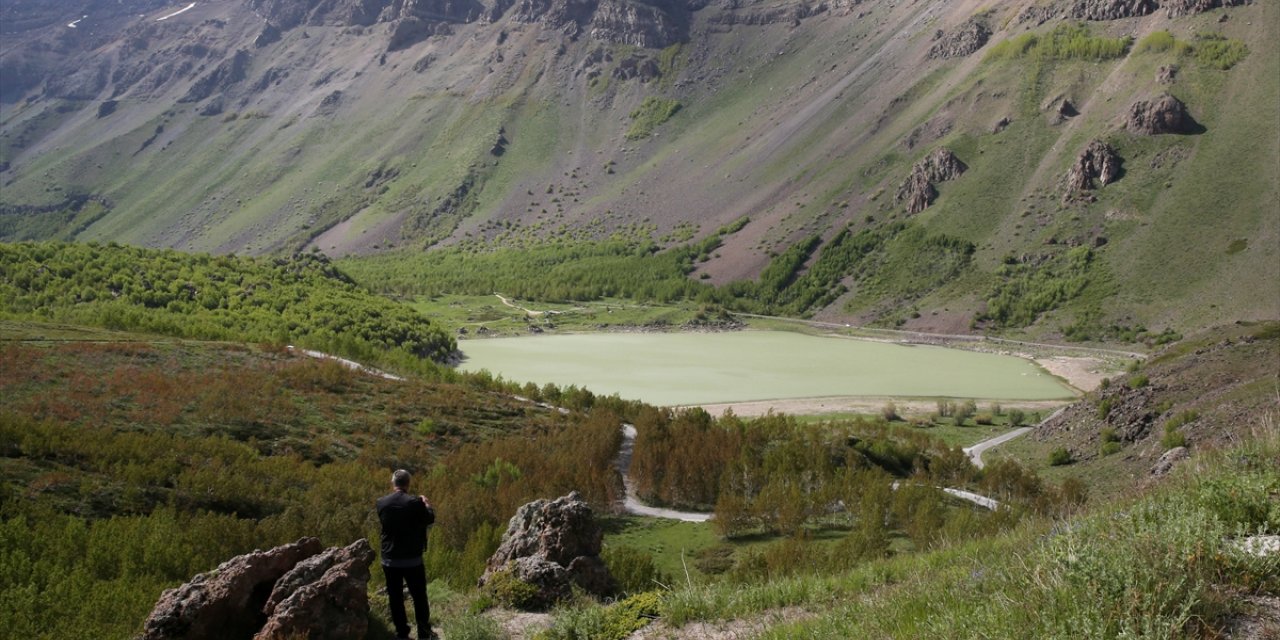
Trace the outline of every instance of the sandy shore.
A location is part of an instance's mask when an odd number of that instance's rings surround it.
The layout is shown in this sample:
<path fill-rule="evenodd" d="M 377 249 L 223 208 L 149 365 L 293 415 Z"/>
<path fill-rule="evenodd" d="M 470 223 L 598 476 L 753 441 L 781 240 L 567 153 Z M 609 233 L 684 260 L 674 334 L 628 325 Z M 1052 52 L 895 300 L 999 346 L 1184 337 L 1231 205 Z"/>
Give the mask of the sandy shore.
<path fill-rule="evenodd" d="M 842 413 L 876 414 L 889 402 L 894 403 L 899 413 L 905 415 L 925 415 L 937 412 L 936 400 L 905 399 L 889 397 L 843 396 L 755 401 L 698 405 L 716 417 L 731 409 L 737 416 L 754 417 L 771 412 L 798 415 L 816 415 Z M 1100 358 L 1055 356 L 1033 358 L 1023 355 L 1034 361 L 1048 372 L 1062 379 L 1080 394 L 1097 388 L 1103 378 L 1114 375 L 1119 371 L 1114 364 Z M 1001 400 L 1001 404 L 1006 408 L 1017 408 L 1027 411 L 1045 412 L 1067 404 L 1064 400 L 1033 401 Z M 981 408 L 986 402 L 979 402 Z"/>

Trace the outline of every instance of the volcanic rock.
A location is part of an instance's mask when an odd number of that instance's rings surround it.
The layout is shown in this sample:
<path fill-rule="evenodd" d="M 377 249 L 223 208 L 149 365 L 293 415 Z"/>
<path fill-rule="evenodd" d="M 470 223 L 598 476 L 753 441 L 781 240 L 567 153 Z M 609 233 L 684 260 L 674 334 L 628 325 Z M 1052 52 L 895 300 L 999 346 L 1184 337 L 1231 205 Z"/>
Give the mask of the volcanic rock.
<path fill-rule="evenodd" d="M 1119 178 L 1121 159 L 1115 150 L 1107 144 L 1098 140 L 1093 140 L 1084 149 L 1073 164 L 1065 180 L 1068 193 L 1092 190 L 1096 186 L 1100 187 L 1111 183 Z"/>
<path fill-rule="evenodd" d="M 1153 13 L 1159 6 L 1155 0 L 1076 0 L 1067 12 L 1071 18 L 1096 21 L 1114 20 L 1142 16 Z"/>
<path fill-rule="evenodd" d="M 1142 100 L 1131 105 L 1125 124 L 1126 129 L 1132 133 L 1143 135 L 1155 135 L 1169 133 L 1180 134 L 1195 133 L 1199 126 L 1191 116 L 1183 103 L 1175 97 L 1166 93 L 1153 100 Z"/>
<path fill-rule="evenodd" d="M 970 18 L 950 32 L 943 35 L 929 50 L 928 57 L 932 59 L 940 59 L 969 56 L 987 43 L 992 33 L 990 28 L 981 20 L 974 18 Z"/>
<path fill-rule="evenodd" d="M 1178 70 L 1178 65 L 1163 65 L 1157 70 L 1156 81 L 1161 84 L 1171 84 L 1175 81 Z"/>
<path fill-rule="evenodd" d="M 193 640 L 250 637 L 266 620 L 261 611 L 276 582 L 303 560 L 321 552 L 322 546 L 317 538 L 303 538 L 296 542 L 266 551 L 258 551 L 232 558 L 207 574 L 198 574 L 189 582 L 175 589 L 166 590 L 147 619 L 140 640 Z"/>
<path fill-rule="evenodd" d="M 1189 457 L 1188 448 L 1180 446 L 1171 449 L 1164 453 L 1150 471 L 1150 475 L 1157 477 L 1161 477 L 1168 474 L 1177 463 Z"/>
<path fill-rule="evenodd" d="M 1252 4 L 1252 0 L 1164 0 L 1162 4 L 1165 8 L 1169 17 L 1175 17 L 1200 13 L 1217 8 L 1247 5 Z"/>
<path fill-rule="evenodd" d="M 914 165 L 911 173 L 900 187 L 896 196 L 896 202 L 905 202 L 909 213 L 918 213 L 928 207 L 937 196 L 934 183 L 952 180 L 963 174 L 969 168 L 948 149 L 939 147 Z"/>
<path fill-rule="evenodd" d="M 376 555 L 367 540 L 361 539 L 343 548 L 333 548 L 303 561 L 277 582 L 263 610 L 270 617 L 262 630 L 255 636 L 255 640 L 286 640 L 296 638 L 339 640 L 364 637 L 368 630 L 368 602 L 367 587 L 370 576 L 369 568 Z"/>
<path fill-rule="evenodd" d="M 616 591 L 616 584 L 600 558 L 603 532 L 592 516 L 591 508 L 576 491 L 551 501 L 540 500 L 523 505 L 511 519 L 498 550 L 489 558 L 485 572 L 478 583 L 483 586 L 497 573 L 507 571 L 523 582 L 537 587 L 538 595 L 525 605 L 542 609 L 569 596 L 575 583 L 590 593 L 606 597 Z"/>

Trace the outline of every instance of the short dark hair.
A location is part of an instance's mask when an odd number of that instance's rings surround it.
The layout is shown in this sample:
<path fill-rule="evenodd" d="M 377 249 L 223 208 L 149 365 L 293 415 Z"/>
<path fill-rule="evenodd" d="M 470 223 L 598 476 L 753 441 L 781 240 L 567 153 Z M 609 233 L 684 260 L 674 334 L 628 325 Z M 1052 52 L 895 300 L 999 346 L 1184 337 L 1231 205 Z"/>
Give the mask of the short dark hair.
<path fill-rule="evenodd" d="M 392 485 L 398 488 L 406 488 L 409 486 L 411 479 L 411 475 L 407 470 L 399 469 L 394 471 L 392 477 Z"/>

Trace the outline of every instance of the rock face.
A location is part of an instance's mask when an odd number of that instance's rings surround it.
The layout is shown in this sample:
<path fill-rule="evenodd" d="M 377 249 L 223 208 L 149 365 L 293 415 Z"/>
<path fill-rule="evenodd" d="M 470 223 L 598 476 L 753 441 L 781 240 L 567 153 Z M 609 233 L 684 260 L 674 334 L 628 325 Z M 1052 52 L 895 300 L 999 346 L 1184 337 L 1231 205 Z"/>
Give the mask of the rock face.
<path fill-rule="evenodd" d="M 947 148 L 938 148 L 914 165 L 911 173 L 898 190 L 896 202 L 905 203 L 909 213 L 918 213 L 928 207 L 938 195 L 933 184 L 955 179 L 964 173 L 968 167 Z"/>
<path fill-rule="evenodd" d="M 941 59 L 967 56 L 977 51 L 987 43 L 992 33 L 990 28 L 981 19 L 971 18 L 946 34 L 936 41 L 929 51 L 928 57 L 934 59 Z"/>
<path fill-rule="evenodd" d="M 1119 178 L 1121 167 L 1121 159 L 1115 150 L 1107 144 L 1098 140 L 1092 140 L 1077 158 L 1069 172 L 1065 181 L 1068 192 L 1086 191 L 1112 183 Z"/>
<path fill-rule="evenodd" d="M 1252 4 L 1252 0 L 1164 0 L 1163 5 L 1166 9 L 1169 17 L 1174 17 L 1199 13 L 1222 7 L 1228 7 Z"/>
<path fill-rule="evenodd" d="M 528 604 L 534 608 L 545 608 L 569 596 L 574 583 L 591 593 L 605 597 L 616 591 L 616 584 L 599 557 L 603 532 L 594 521 L 590 507 L 576 491 L 552 501 L 540 500 L 522 506 L 510 521 L 499 548 L 488 561 L 486 570 L 479 583 L 483 587 L 495 573 L 507 571 L 521 581 L 537 588 L 538 593 Z"/>
<path fill-rule="evenodd" d="M 1156 11 L 1160 7 L 1155 0 L 1076 0 L 1067 12 L 1071 18 L 1096 21 L 1113 20 L 1147 15 Z"/>
<path fill-rule="evenodd" d="M 228 640 L 256 638 L 260 640 L 292 638 L 333 639 L 363 637 L 367 629 L 369 567 L 375 556 L 368 542 L 362 539 L 347 547 L 324 550 L 317 538 L 305 538 L 294 543 L 235 557 L 208 573 L 195 576 L 191 582 L 164 592 L 145 624 L 140 640 Z"/>
<path fill-rule="evenodd" d="M 1183 103 L 1175 97 L 1166 93 L 1153 100 L 1145 100 L 1136 102 L 1130 107 L 1125 126 L 1132 133 L 1143 135 L 1154 135 L 1170 133 L 1177 134 L 1195 133 L 1200 127 L 1191 116 Z"/>
<path fill-rule="evenodd" d="M 250 637 L 265 621 L 261 609 L 276 582 L 301 561 L 320 552 L 323 547 L 317 538 L 304 538 L 299 541 L 263 552 L 258 551 L 233 558 L 207 574 L 198 574 L 189 583 L 164 592 L 146 622 L 141 639 L 146 640 Z"/>
<path fill-rule="evenodd" d="M 370 578 L 369 568 L 376 555 L 367 540 L 361 539 L 344 548 L 333 548 L 302 562 L 277 582 L 263 611 L 270 617 L 262 630 L 255 636 L 255 640 L 287 640 L 297 638 L 328 639 L 363 638 L 367 632 L 369 606 L 366 586 Z"/>

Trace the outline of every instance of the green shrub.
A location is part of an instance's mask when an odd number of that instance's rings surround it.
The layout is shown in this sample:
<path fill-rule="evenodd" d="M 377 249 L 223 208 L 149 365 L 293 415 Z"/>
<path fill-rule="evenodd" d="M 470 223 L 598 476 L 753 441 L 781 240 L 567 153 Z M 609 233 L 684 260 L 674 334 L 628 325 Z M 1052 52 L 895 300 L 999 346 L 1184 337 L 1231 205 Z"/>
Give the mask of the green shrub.
<path fill-rule="evenodd" d="M 523 610 L 534 608 L 537 604 L 539 589 L 535 586 L 520 580 L 510 569 L 496 572 L 490 575 L 483 588 L 483 593 L 502 605 L 508 607 Z"/>
<path fill-rule="evenodd" d="M 1050 454 L 1049 461 L 1051 466 L 1060 466 L 1069 464 L 1073 462 L 1072 454 L 1064 447 L 1056 447 Z"/>
<path fill-rule="evenodd" d="M 1083 24 L 1060 24 L 1049 32 L 1040 34 L 1028 33 L 1005 40 L 991 47 L 985 57 L 986 61 L 1013 59 L 1025 57 L 1047 61 L 1071 59 L 1101 61 L 1123 57 L 1128 51 L 1133 41 L 1131 37 L 1110 38 L 1091 36 L 1089 27 Z"/>
<path fill-rule="evenodd" d="M 1171 429 L 1167 427 L 1161 440 L 1162 445 L 1166 450 L 1186 446 L 1187 442 L 1185 434 L 1175 428 Z"/>
<path fill-rule="evenodd" d="M 634 140 L 649 137 L 655 129 L 675 115 L 683 107 L 679 101 L 672 99 L 667 99 L 649 96 L 640 105 L 630 113 L 632 123 L 626 134 L 627 140 Z"/>
<path fill-rule="evenodd" d="M 1216 34 L 1205 34 L 1197 36 L 1197 41 L 1194 47 L 1196 60 L 1201 65 L 1226 71 L 1244 59 L 1250 51 L 1243 41 L 1235 39 L 1228 39 Z"/>
<path fill-rule="evenodd" d="M 539 640 L 621 640 L 640 630 L 662 614 L 663 596 L 660 592 L 647 592 L 639 594 L 605 607 L 591 606 L 565 609 L 558 612 L 553 626 L 535 637 Z"/>
<path fill-rule="evenodd" d="M 1145 374 L 1137 374 L 1129 378 L 1127 382 L 1128 388 L 1136 390 L 1148 386 L 1149 380 Z"/>
<path fill-rule="evenodd" d="M 1098 403 L 1098 420 L 1106 420 L 1111 414 L 1111 407 L 1114 402 L 1111 398 L 1102 398 L 1102 402 Z"/>
<path fill-rule="evenodd" d="M 1122 446 L 1119 442 L 1113 441 L 1104 441 L 1100 449 L 1101 455 L 1108 456 L 1119 452 L 1122 450 Z"/>
<path fill-rule="evenodd" d="M 988 426 L 994 424 L 994 418 L 991 414 L 987 413 L 977 414 L 974 419 L 975 424 L 979 425 Z"/>
<path fill-rule="evenodd" d="M 624 594 L 636 594 L 659 587 L 665 587 L 672 584 L 672 579 L 658 570 L 649 554 L 626 546 L 607 546 L 602 555 L 602 559 Z"/>
<path fill-rule="evenodd" d="M 1134 53 L 1159 53 L 1167 51 L 1173 51 L 1180 55 L 1191 53 L 1194 49 L 1190 44 L 1176 39 L 1170 32 L 1161 30 L 1151 33 L 1138 42 L 1134 49 Z"/>
<path fill-rule="evenodd" d="M 901 420 L 897 410 L 896 404 L 892 402 L 889 402 L 882 407 L 881 412 L 882 417 L 887 421 L 894 421 Z"/>
<path fill-rule="evenodd" d="M 1010 409 L 1008 415 L 1009 425 L 1014 427 L 1021 426 L 1025 421 L 1026 417 L 1024 412 L 1019 409 Z"/>

